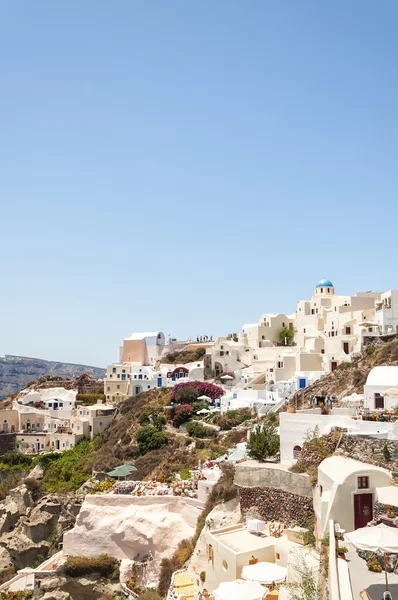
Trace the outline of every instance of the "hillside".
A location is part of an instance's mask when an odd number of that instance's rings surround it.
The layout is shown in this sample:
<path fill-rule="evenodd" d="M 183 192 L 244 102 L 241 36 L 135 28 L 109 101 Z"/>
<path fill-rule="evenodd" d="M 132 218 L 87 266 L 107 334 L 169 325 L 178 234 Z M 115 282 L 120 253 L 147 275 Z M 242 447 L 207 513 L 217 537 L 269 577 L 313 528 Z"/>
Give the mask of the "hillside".
<path fill-rule="evenodd" d="M 368 375 L 372 368 L 379 366 L 398 365 L 398 340 L 395 339 L 386 343 L 368 346 L 366 350 L 359 356 L 355 358 L 350 362 L 343 363 L 333 372 L 327 375 L 310 386 L 296 393 L 290 401 L 290 405 L 299 407 L 308 406 L 311 395 L 334 395 L 342 397 L 350 394 L 354 392 L 359 393 L 363 393 L 363 389 Z"/>
<path fill-rule="evenodd" d="M 82 374 L 88 374 L 96 379 L 103 378 L 105 374 L 105 370 L 100 368 L 84 365 L 44 360 L 35 358 L 19 356 L 6 355 L 5 357 L 0 357 L 0 399 L 4 398 L 21 390 L 32 380 L 36 380 L 45 375 L 52 375 L 61 377 L 67 379 L 72 379 Z"/>

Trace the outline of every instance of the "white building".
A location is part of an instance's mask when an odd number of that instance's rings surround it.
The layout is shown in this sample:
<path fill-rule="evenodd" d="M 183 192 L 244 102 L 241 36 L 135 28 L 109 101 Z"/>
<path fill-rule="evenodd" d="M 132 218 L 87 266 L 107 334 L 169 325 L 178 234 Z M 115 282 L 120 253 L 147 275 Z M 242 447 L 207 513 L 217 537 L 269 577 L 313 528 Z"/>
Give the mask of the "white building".
<path fill-rule="evenodd" d="M 314 491 L 314 506 L 316 517 L 316 526 L 315 530 L 317 538 L 321 539 L 328 529 L 329 520 L 334 520 L 346 533 L 365 526 L 373 519 L 373 507 L 377 497 L 377 489 L 390 486 L 392 477 L 390 472 L 385 469 L 366 463 L 340 456 L 333 456 L 324 460 L 318 468 L 318 483 Z"/>
<path fill-rule="evenodd" d="M 354 419 L 352 417 L 356 412 L 356 408 L 334 408 L 329 415 L 322 415 L 320 410 L 305 410 L 294 413 L 283 412 L 279 413 L 280 421 L 280 462 L 286 464 L 292 464 L 299 456 L 303 444 L 308 434 L 312 434 L 316 427 L 320 435 L 327 434 L 335 427 L 344 428 L 352 435 L 365 435 L 381 439 L 398 440 L 398 422 L 383 422 Z"/>
<path fill-rule="evenodd" d="M 366 383 L 364 387 L 364 392 L 365 398 L 363 406 L 371 411 L 379 409 L 391 410 L 397 403 L 397 398 L 385 395 L 384 394 L 385 392 L 394 387 L 398 386 L 398 366 L 379 366 L 373 368 L 368 375 Z"/>

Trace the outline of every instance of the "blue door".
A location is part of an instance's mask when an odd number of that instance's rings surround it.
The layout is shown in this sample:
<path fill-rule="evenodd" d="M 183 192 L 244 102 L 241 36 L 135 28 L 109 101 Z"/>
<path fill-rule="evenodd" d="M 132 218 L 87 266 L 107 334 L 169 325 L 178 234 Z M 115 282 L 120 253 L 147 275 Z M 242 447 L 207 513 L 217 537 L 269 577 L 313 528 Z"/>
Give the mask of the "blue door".
<path fill-rule="evenodd" d="M 137 386 L 135 389 L 135 393 L 136 395 L 140 393 L 140 387 Z"/>
<path fill-rule="evenodd" d="M 162 378 L 160 377 L 158 377 L 157 383 L 158 387 L 162 387 Z"/>
<path fill-rule="evenodd" d="M 299 381 L 299 388 L 302 389 L 306 387 L 306 379 L 304 378 L 300 378 Z"/>

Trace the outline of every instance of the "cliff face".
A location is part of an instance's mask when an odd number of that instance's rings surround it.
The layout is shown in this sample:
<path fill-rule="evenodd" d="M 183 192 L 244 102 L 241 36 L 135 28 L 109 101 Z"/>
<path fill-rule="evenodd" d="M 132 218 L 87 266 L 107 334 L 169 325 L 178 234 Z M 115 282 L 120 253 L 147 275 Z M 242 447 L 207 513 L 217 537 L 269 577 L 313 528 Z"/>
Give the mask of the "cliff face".
<path fill-rule="evenodd" d="M 29 381 L 36 380 L 41 376 L 46 375 L 53 375 L 71 379 L 85 373 L 97 379 L 104 377 L 105 373 L 104 369 L 83 365 L 44 360 L 40 359 L 27 357 L 6 355 L 4 358 L 0 357 L 0 399 L 17 392 L 24 388 Z"/>

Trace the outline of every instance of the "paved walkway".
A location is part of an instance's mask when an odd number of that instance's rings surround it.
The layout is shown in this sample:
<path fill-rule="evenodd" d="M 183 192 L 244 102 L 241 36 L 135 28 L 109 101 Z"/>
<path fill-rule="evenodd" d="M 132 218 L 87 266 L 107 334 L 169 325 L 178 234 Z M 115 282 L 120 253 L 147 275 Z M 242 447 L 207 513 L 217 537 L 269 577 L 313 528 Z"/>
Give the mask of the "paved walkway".
<path fill-rule="evenodd" d="M 359 557 L 355 550 L 351 550 L 345 554 L 349 568 L 353 598 L 355 600 L 360 600 L 360 592 L 366 588 L 372 600 L 383 600 L 383 593 L 386 589 L 385 582 L 385 572 L 375 573 L 368 570 L 365 560 Z M 394 600 L 398 600 L 398 575 L 388 573 L 389 589 Z"/>

